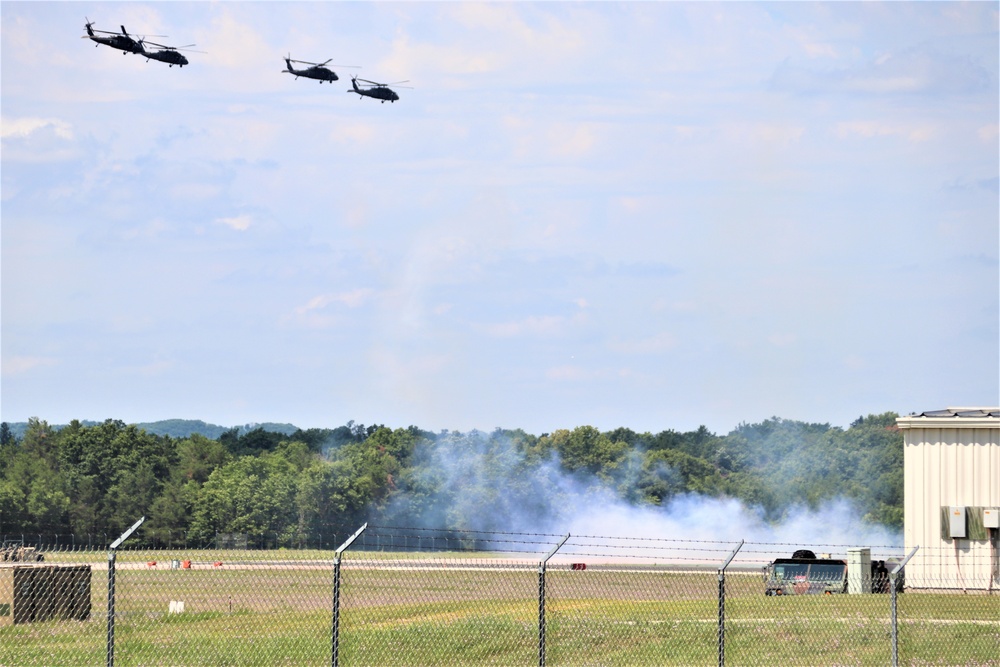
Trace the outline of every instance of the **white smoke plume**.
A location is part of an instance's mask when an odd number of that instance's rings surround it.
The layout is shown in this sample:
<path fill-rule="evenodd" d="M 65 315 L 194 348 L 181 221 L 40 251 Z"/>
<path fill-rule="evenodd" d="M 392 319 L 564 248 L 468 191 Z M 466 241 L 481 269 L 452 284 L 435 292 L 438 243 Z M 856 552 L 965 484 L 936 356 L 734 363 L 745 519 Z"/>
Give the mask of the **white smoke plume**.
<path fill-rule="evenodd" d="M 792 508 L 781 523 L 767 522 L 762 509 L 747 506 L 735 498 L 713 497 L 689 493 L 677 494 L 659 505 L 633 503 L 624 499 L 617 490 L 630 488 L 638 469 L 635 458 L 623 462 L 617 480 L 564 471 L 555 452 L 542 457 L 530 455 L 504 435 L 473 432 L 467 435 L 450 434 L 422 444 L 414 455 L 413 467 L 400 485 L 401 492 L 379 518 L 389 525 L 476 532 L 480 534 L 522 534 L 544 536 L 539 543 L 558 542 L 558 535 L 572 534 L 563 553 L 644 551 L 654 555 L 668 543 L 676 558 L 709 561 L 724 558 L 742 539 L 749 543 L 739 557 L 746 561 L 765 560 L 803 548 L 843 555 L 850 546 L 872 546 L 874 558 L 899 554 L 903 538 L 898 532 L 865 522 L 846 497 L 827 502 L 818 509 Z M 690 542 L 702 545 L 688 554 L 673 542 Z M 677 476 L 673 470 L 661 469 L 658 475 L 666 480 Z"/>

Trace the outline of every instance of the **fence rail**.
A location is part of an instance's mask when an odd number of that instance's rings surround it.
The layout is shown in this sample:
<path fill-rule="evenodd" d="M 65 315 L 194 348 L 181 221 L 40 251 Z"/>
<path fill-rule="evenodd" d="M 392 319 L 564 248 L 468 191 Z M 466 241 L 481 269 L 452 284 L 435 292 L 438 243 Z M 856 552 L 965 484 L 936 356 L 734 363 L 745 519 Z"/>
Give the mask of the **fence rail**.
<path fill-rule="evenodd" d="M 338 547 L 325 550 L 129 549 L 127 541 L 114 550 L 51 549 L 41 564 L 5 563 L 0 569 L 0 665 L 282 665 L 384 666 L 568 665 L 1000 665 L 1000 594 L 994 580 L 906 577 L 906 571 L 920 556 L 931 562 L 942 554 L 920 549 L 907 565 L 899 546 L 870 546 L 871 558 L 899 568 L 894 576 L 877 574 L 856 594 L 839 592 L 840 580 L 802 574 L 790 563 L 778 588 L 775 567 L 765 576 L 767 564 L 803 548 L 838 559 L 850 558 L 848 545 L 804 545 L 691 541 L 597 536 L 438 531 L 368 525 Z"/>

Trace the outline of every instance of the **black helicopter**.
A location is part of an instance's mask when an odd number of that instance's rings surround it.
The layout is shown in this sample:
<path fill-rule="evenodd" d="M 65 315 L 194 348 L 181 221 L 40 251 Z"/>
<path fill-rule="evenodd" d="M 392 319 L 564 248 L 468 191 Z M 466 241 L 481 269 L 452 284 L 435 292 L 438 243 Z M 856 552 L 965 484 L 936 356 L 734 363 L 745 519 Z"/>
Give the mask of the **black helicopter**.
<path fill-rule="evenodd" d="M 96 30 L 92 28 L 94 24 L 87 19 L 85 26 L 87 34 L 81 38 L 91 39 L 98 45 L 103 44 L 123 51 L 123 53 L 140 53 L 142 48 L 138 41 L 130 36 L 123 25 L 121 26 L 122 34 L 100 30 Z M 99 36 L 97 33 L 108 35 L 108 37 Z"/>
<path fill-rule="evenodd" d="M 188 58 L 178 51 L 185 50 L 190 50 L 195 44 L 187 45 L 183 47 L 171 47 L 139 39 L 138 44 L 140 49 L 139 53 L 148 59 L 154 59 L 159 61 L 168 63 L 171 68 L 175 63 L 180 67 L 189 64 Z M 159 48 L 156 50 L 150 51 L 145 48 L 146 44 Z M 197 53 L 206 53 L 201 51 L 197 51 Z"/>
<path fill-rule="evenodd" d="M 398 94 L 388 87 L 390 85 L 396 85 L 409 82 L 406 80 L 389 84 L 385 84 L 357 78 L 352 76 L 352 80 L 353 90 L 346 91 L 356 93 L 360 96 L 368 96 L 380 100 L 383 104 L 385 101 L 396 102 L 399 98 Z M 358 87 L 358 80 L 371 85 L 371 87 L 365 88 Z M 409 88 L 407 85 L 402 87 Z"/>
<path fill-rule="evenodd" d="M 328 60 L 321 63 L 313 63 L 305 61 L 291 60 L 290 55 L 285 58 L 287 69 L 281 72 L 293 74 L 297 78 L 300 76 L 317 80 L 321 83 L 325 81 L 331 82 L 339 80 L 337 74 L 324 66 L 331 61 Z M 295 69 L 292 63 L 297 63 L 311 66 L 303 69 Z M 344 67 L 356 67 L 354 66 L 341 66 Z"/>

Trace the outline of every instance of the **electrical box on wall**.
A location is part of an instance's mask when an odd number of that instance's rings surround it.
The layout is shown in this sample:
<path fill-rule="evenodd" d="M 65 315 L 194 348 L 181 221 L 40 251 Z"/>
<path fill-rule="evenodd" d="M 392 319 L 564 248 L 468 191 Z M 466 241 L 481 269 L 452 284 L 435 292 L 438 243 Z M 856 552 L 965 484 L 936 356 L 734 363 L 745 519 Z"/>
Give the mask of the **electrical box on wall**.
<path fill-rule="evenodd" d="M 954 538 L 966 538 L 966 508 L 963 506 L 951 506 L 949 509 L 949 537 Z"/>
<path fill-rule="evenodd" d="M 994 508 L 983 508 L 983 526 L 986 528 L 1000 529 L 1000 508 Z"/>

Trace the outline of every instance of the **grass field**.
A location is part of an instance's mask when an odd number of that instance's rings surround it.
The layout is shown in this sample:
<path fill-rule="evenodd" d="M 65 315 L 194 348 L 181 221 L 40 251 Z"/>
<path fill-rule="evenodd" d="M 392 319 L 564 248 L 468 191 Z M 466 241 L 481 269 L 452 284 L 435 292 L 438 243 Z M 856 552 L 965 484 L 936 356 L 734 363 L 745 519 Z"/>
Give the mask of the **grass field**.
<path fill-rule="evenodd" d="M 115 665 L 331 665 L 333 576 L 330 552 L 227 552 L 119 554 L 116 584 Z M 539 661 L 538 563 L 505 564 L 490 558 L 447 558 L 440 554 L 374 554 L 358 552 L 343 560 L 338 655 L 341 666 L 420 666 L 537 665 Z M 715 573 L 683 573 L 664 568 L 638 570 L 608 566 L 579 572 L 556 566 L 546 575 L 545 664 L 577 667 L 604 665 L 718 665 L 718 584 Z M 888 665 L 891 657 L 889 596 L 885 595 L 764 597 L 760 575 L 727 576 L 725 643 L 727 665 Z M 899 648 L 902 665 L 1000 665 L 1000 595 L 907 592 L 899 596 Z M 107 640 L 107 560 L 101 553 L 52 560 L 92 563 L 92 614 L 88 621 L 56 621 L 0 627 L 0 665 L 105 665 Z M 169 568 L 173 559 L 193 559 L 191 570 Z M 184 600 L 185 613 L 168 614 L 170 600 Z"/>

